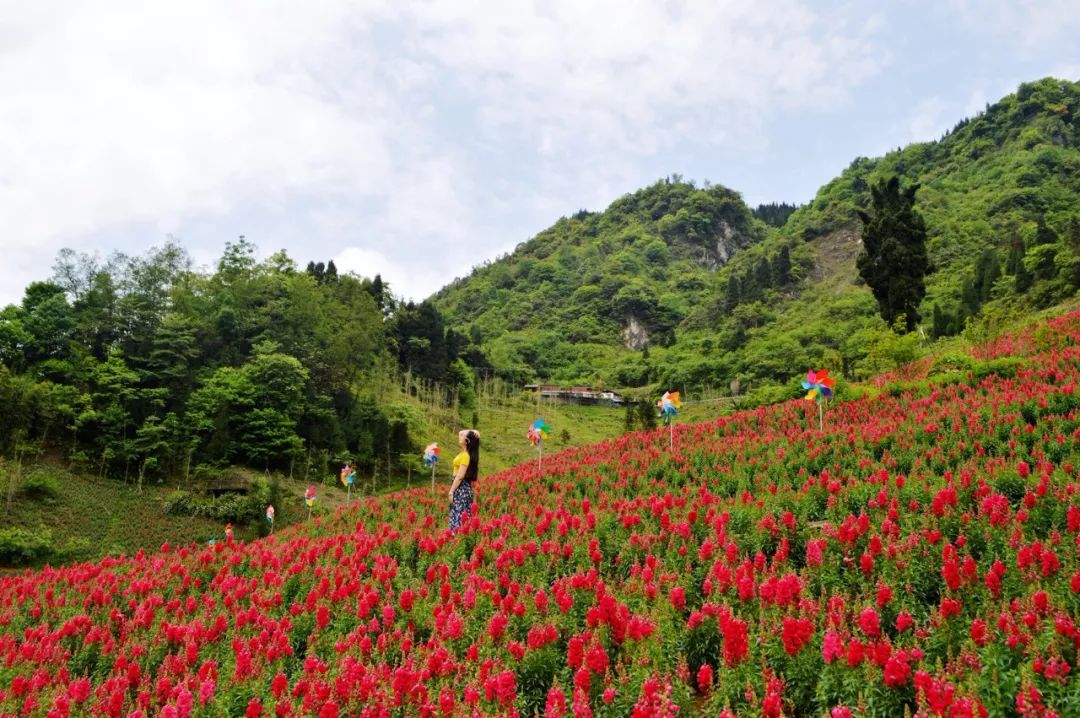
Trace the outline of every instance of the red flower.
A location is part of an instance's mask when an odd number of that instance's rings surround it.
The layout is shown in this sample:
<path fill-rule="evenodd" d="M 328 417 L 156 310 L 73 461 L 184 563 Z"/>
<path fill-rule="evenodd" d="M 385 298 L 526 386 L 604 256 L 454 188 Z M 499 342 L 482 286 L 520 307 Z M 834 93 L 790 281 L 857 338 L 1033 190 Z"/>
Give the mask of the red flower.
<path fill-rule="evenodd" d="M 729 618 L 722 627 L 723 643 L 723 653 L 726 666 L 731 667 L 737 665 L 747 657 L 749 648 L 748 637 L 748 627 L 745 621 L 735 618 Z"/>
<path fill-rule="evenodd" d="M 700 692 L 705 693 L 709 691 L 713 681 L 713 668 L 707 663 L 702 663 L 696 675 L 698 689 Z"/>
<path fill-rule="evenodd" d="M 669 596 L 672 606 L 679 611 L 685 610 L 686 606 L 685 588 L 681 586 L 676 586 L 671 589 Z"/>
<path fill-rule="evenodd" d="M 902 651 L 897 651 L 892 654 L 884 666 L 883 673 L 883 678 L 886 685 L 890 687 L 899 687 L 906 684 L 912 672 L 907 660 L 906 654 Z"/>
<path fill-rule="evenodd" d="M 558 686 L 552 686 L 548 692 L 545 708 L 545 718 L 562 718 L 566 710 L 566 698 L 564 693 Z"/>
<path fill-rule="evenodd" d="M 880 619 L 876 610 L 872 608 L 866 608 L 861 612 L 858 620 L 859 626 L 863 633 L 872 638 L 877 638 L 880 634 Z"/>
<path fill-rule="evenodd" d="M 814 624 L 808 619 L 795 619 L 788 617 L 784 617 L 782 627 L 782 638 L 786 653 L 791 656 L 795 656 L 811 639 L 814 633 Z"/>

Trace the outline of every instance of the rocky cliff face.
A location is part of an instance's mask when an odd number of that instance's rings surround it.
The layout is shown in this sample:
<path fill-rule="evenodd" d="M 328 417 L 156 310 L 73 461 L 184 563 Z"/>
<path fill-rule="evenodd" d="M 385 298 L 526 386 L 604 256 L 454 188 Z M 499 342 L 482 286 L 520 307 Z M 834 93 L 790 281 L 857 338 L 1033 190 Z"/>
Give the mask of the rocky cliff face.
<path fill-rule="evenodd" d="M 706 268 L 715 271 L 727 263 L 736 251 L 747 244 L 748 240 L 742 237 L 731 224 L 721 221 L 718 226 L 714 247 L 703 247 L 697 263 Z"/>
<path fill-rule="evenodd" d="M 639 351 L 648 346 L 649 340 L 649 335 L 645 326 L 635 316 L 630 316 L 625 327 L 621 330 L 621 335 L 624 344 L 628 349 Z"/>

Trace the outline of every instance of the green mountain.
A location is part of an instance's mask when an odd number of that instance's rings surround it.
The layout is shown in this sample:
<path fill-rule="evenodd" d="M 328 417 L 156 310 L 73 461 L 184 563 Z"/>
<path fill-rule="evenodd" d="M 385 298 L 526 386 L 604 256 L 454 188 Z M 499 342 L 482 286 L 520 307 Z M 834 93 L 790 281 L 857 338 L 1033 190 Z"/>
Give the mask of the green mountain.
<path fill-rule="evenodd" d="M 434 302 L 451 324 L 462 327 L 476 344 L 480 344 L 499 373 L 523 381 L 539 378 L 601 380 L 618 384 L 638 383 L 633 378 L 593 372 L 647 346 L 669 345 L 694 306 L 711 297 L 717 270 L 741 250 L 764 239 L 769 228 L 755 217 L 735 192 L 720 186 L 697 187 L 673 177 L 615 201 L 604 213 L 582 212 L 560 221 L 519 247 L 510 256 L 478 268 L 467 278 L 455 281 L 436 295 Z"/>
<path fill-rule="evenodd" d="M 582 212 L 561 220 L 502 259 L 479 268 L 439 292 L 433 300 L 451 325 L 480 345 L 495 372 L 520 380 L 543 379 L 636 387 L 656 383 L 675 388 L 730 387 L 742 391 L 787 385 L 792 376 L 813 365 L 828 365 L 855 379 L 885 369 L 911 355 L 913 339 L 898 338 L 877 315 L 877 305 L 855 269 L 862 229 L 856 211 L 867 206 L 872 182 L 896 175 L 904 186 L 919 185 L 916 206 L 929 227 L 928 250 L 932 265 L 920 327 L 927 341 L 955 334 L 988 316 L 1048 306 L 1074 294 L 1080 281 L 1080 84 L 1048 78 L 1024 85 L 974 118 L 963 120 L 939 141 L 914 144 L 876 159 L 858 158 L 809 203 L 790 214 L 775 204 L 757 211 L 779 229 L 760 221 L 732 190 L 717 186 L 699 187 L 672 177 L 618 200 L 601 213 Z"/>

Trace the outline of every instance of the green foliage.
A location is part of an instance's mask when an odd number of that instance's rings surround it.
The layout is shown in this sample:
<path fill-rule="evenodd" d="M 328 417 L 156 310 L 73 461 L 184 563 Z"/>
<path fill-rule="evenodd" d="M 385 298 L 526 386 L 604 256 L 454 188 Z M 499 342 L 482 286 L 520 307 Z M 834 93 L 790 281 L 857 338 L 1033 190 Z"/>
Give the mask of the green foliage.
<path fill-rule="evenodd" d="M 59 496 L 61 489 L 59 482 L 44 469 L 38 469 L 31 472 L 23 479 L 19 488 L 20 492 L 29 499 L 36 501 L 50 501 L 55 499 Z"/>
<path fill-rule="evenodd" d="M 273 494 L 270 483 L 258 476 L 249 481 L 247 493 L 227 493 L 217 497 L 200 495 L 188 491 L 178 490 L 171 493 L 164 499 L 163 510 L 166 515 L 199 517 L 220 522 L 255 522 L 263 518 L 267 504 L 273 502 Z"/>
<path fill-rule="evenodd" d="M 51 530 L 45 529 L 34 530 L 18 527 L 0 528 L 0 565 L 9 566 L 27 566 L 39 564 L 50 559 L 56 555 L 56 549 L 53 542 Z"/>

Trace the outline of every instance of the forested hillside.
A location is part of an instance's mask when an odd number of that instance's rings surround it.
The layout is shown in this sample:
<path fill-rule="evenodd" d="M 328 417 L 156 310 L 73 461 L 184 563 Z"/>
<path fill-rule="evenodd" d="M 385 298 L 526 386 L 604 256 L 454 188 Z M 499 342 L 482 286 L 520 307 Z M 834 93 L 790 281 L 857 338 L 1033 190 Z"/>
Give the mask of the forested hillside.
<path fill-rule="evenodd" d="M 416 382 L 441 383 L 467 404 L 471 396 L 472 376 L 458 355 L 469 351 L 463 339 L 448 331 L 432 306 L 395 303 L 382 281 L 339 275 L 333 264 L 310 263 L 305 271 L 281 251 L 258 263 L 253 245 L 242 239 L 229 245 L 212 273 L 193 272 L 184 249 L 171 243 L 138 257 L 115 256 L 106 261 L 68 251 L 61 252 L 49 280 L 30 284 L 21 302 L 0 312 L 0 456 L 55 451 L 81 471 L 138 482 L 166 477 L 188 479 L 234 464 L 279 471 L 298 478 L 327 476 L 337 462 L 351 461 L 367 471 L 418 452 L 421 438 L 409 435 L 422 418 L 417 404 L 393 400 L 402 373 Z"/>
<path fill-rule="evenodd" d="M 762 205 L 752 215 L 734 192 L 718 187 L 698 188 L 675 177 L 620 199 L 600 214 L 583 212 L 555 224 L 505 258 L 479 269 L 440 292 L 434 300 L 452 325 L 481 345 L 495 370 L 511 376 L 636 386 L 655 383 L 686 389 L 708 385 L 763 390 L 762 399 L 810 364 L 836 366 L 846 377 L 864 377 L 912 357 L 914 340 L 896 337 L 878 316 L 874 299 L 855 269 L 861 226 L 855 212 L 868 204 L 870 184 L 897 175 L 906 188 L 917 184 L 916 205 L 929 229 L 928 249 L 932 265 L 919 325 L 928 339 L 960 333 L 971 318 L 1048 306 L 1075 293 L 1080 281 L 1080 84 L 1048 78 L 1024 85 L 974 118 L 964 120 L 937 142 L 914 144 L 877 159 L 856 158 L 843 174 L 823 187 L 812 202 L 792 212 L 789 204 Z"/>

